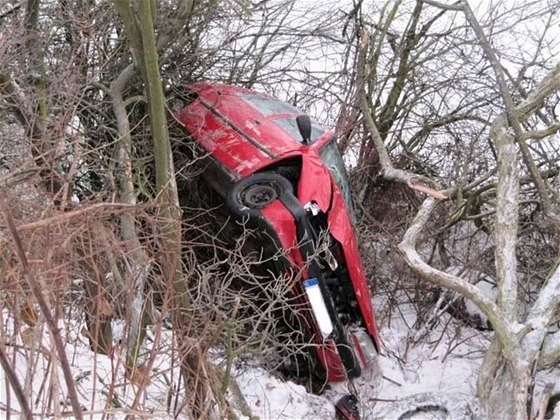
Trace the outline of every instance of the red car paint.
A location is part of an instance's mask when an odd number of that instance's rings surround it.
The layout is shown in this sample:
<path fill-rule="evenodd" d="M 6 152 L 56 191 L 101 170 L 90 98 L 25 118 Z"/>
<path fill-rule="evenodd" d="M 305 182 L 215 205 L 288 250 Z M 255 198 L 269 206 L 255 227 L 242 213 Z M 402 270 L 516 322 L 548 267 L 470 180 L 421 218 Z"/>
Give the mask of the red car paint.
<path fill-rule="evenodd" d="M 287 160 L 296 158 L 301 161 L 301 171 L 297 185 L 297 198 L 302 206 L 313 201 L 327 217 L 329 232 L 340 246 L 365 329 L 379 350 L 380 344 L 369 292 L 350 216 L 343 194 L 322 158 L 320 153 L 323 147 L 334 140 L 331 132 L 315 126 L 317 138 L 309 145 L 300 142 L 279 123 L 303 114 L 295 108 L 275 102 L 279 109 L 265 109 L 266 115 L 253 102 L 270 101 L 270 97 L 237 87 L 207 83 L 197 83 L 188 87 L 192 101 L 176 115 L 194 141 L 204 148 L 218 164 L 218 168 L 227 173 L 232 184 Z M 304 258 L 298 247 L 298 236 L 293 214 L 279 199 L 260 209 L 260 214 L 272 227 L 286 253 L 291 265 L 300 269 L 305 275 Z M 334 342 L 328 338 L 320 341 L 317 354 L 327 373 L 327 379 L 331 381 L 347 379 L 347 374 Z M 321 337 L 318 326 L 314 325 L 315 337 Z M 353 353 L 363 361 L 362 349 Z"/>

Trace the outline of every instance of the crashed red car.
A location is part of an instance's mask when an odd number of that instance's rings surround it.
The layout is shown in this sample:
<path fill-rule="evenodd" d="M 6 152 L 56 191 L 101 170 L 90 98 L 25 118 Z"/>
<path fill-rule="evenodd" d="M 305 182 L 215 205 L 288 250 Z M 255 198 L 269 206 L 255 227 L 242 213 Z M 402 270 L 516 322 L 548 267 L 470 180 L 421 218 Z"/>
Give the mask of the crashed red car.
<path fill-rule="evenodd" d="M 305 333 L 315 343 L 316 355 L 326 373 L 326 380 L 333 381 L 355 378 L 375 364 L 380 345 L 371 299 L 352 224 L 353 206 L 343 161 L 332 133 L 312 121 L 296 108 L 266 95 L 238 87 L 199 82 L 187 87 L 188 103 L 176 116 L 190 136 L 210 156 L 202 174 L 206 182 L 223 198 L 230 213 L 250 226 L 266 232 L 268 243 L 284 252 L 284 271 L 292 274 L 293 292 L 307 307 L 308 329 Z M 318 249 L 321 241 L 328 244 Z"/>

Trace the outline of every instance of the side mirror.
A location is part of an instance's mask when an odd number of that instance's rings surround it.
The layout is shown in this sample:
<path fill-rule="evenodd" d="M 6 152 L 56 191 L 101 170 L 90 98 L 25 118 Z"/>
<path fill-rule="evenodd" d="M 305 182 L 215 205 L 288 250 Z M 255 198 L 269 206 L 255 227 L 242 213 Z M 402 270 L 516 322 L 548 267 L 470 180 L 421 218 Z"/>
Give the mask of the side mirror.
<path fill-rule="evenodd" d="M 303 144 L 307 145 L 310 143 L 312 130 L 311 121 L 309 116 L 304 114 L 305 115 L 299 115 L 296 119 L 297 126 L 303 141 Z"/>

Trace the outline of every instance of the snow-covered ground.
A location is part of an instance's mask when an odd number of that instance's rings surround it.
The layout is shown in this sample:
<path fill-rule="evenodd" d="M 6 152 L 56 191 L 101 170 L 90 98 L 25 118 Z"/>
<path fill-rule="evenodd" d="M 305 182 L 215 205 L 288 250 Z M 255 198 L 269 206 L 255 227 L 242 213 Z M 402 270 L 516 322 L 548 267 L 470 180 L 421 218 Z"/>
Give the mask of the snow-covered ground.
<path fill-rule="evenodd" d="M 383 378 L 379 379 L 367 375 L 350 383 L 331 384 L 323 395 L 318 396 L 307 393 L 303 386 L 281 381 L 258 368 L 247 369 L 241 372 L 237 378 L 247 401 L 256 415 L 264 419 L 299 419 L 308 418 L 327 419 L 334 418 L 334 403 L 342 396 L 353 390 L 359 397 L 362 418 L 387 418 L 387 410 L 391 411 L 395 401 L 414 395 L 431 393 L 439 397 L 445 396 L 451 401 L 464 399 L 468 400 L 473 397 L 477 370 L 483 356 L 483 352 L 488 342 L 486 337 L 476 330 L 471 330 L 470 335 L 452 330 L 456 321 L 449 320 L 448 326 L 441 325 L 432 332 L 428 340 L 416 345 L 410 343 L 409 337 L 413 335 L 404 325 L 382 328 L 381 333 L 384 343 L 384 351 L 379 360 Z"/>
<path fill-rule="evenodd" d="M 359 397 L 362 419 L 395 418 L 399 416 L 397 400 L 412 401 L 420 407 L 439 402 L 448 406 L 448 412 L 436 412 L 428 418 L 457 418 L 464 410 L 465 401 L 471 401 L 474 395 L 477 372 L 492 332 L 481 332 L 464 325 L 445 314 L 431 332 L 417 343 L 411 342 L 416 332 L 411 330 L 415 315 L 412 306 L 402 305 L 386 326 L 381 328 L 384 350 L 379 359 L 383 377 L 371 373 L 350 383 L 330 384 L 321 396 L 308 393 L 304 386 L 283 380 L 267 372 L 256 363 L 236 363 L 232 373 L 253 415 L 263 419 L 332 419 L 335 415 L 334 403 L 343 395 L 351 391 Z M 130 406 L 139 389 L 124 376 L 124 356 L 117 348 L 111 357 L 92 354 L 83 336 L 70 333 L 68 337 L 68 356 L 72 366 L 82 405 L 89 418 L 101 418 L 103 412 L 110 414 L 104 418 L 122 418 L 128 411 L 114 406 L 106 407 L 107 393 L 112 393 L 123 407 Z M 35 348 L 32 352 L 26 345 L 25 334 L 12 335 L 5 348 L 11 356 L 16 348 L 15 366 L 22 385 L 28 384 L 37 418 L 43 418 L 55 414 L 49 402 L 57 386 L 60 390 L 60 413 L 69 412 L 69 406 L 64 399 L 65 387 L 61 371 L 55 380 L 49 362 L 49 339 L 47 331 L 41 331 L 37 336 L 43 337 L 44 348 Z M 177 390 L 171 384 L 177 383 L 177 367 L 164 336 L 158 347 L 158 353 L 151 371 L 152 381 L 140 397 L 136 412 L 155 419 L 174 418 L 169 414 L 177 402 Z M 0 417 L 5 416 L 8 403 L 15 412 L 19 409 L 13 392 L 8 392 L 4 371 L 0 369 Z M 543 372 L 537 380 L 537 390 L 558 377 L 558 370 Z M 409 416 L 405 418 L 427 418 L 423 411 L 417 417 Z M 241 413 L 237 413 L 240 418 L 246 418 Z"/>
<path fill-rule="evenodd" d="M 460 419 L 477 416 L 476 406 L 473 402 L 478 371 L 492 335 L 490 331 L 482 332 L 467 326 L 446 314 L 442 315 L 434 329 L 417 343 L 411 342 L 416 332 L 409 327 L 415 321 L 415 312 L 411 305 L 402 305 L 388 326 L 383 327 L 380 332 L 383 342 L 383 352 L 379 360 L 383 378 L 362 377 L 350 383 L 331 384 L 322 396 L 308 394 L 303 387 L 279 380 L 260 369 L 244 370 L 238 377 L 247 401 L 255 414 L 264 419 L 297 419 L 308 418 L 327 419 L 334 418 L 334 403 L 343 395 L 351 391 L 359 396 L 362 419 L 394 419 L 407 412 L 402 418 L 413 419 Z M 535 388 L 537 402 L 545 385 L 556 382 L 556 388 L 560 391 L 560 377 L 558 369 L 541 371 L 537 376 Z M 421 409 L 445 405 L 446 411 L 433 408 L 432 414 Z M 560 419 L 558 407 L 553 419 Z M 413 406 L 420 409 L 414 417 Z"/>

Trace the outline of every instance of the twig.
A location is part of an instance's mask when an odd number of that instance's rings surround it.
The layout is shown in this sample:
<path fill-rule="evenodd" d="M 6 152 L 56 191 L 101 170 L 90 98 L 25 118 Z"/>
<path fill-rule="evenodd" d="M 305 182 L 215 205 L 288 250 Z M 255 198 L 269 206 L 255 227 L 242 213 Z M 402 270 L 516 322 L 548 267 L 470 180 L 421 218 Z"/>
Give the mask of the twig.
<path fill-rule="evenodd" d="M 21 9 L 22 3 L 20 3 L 15 5 L 2 14 L 0 16 L 0 22 L 5 18 L 12 14 L 16 13 L 17 12 Z"/>
<path fill-rule="evenodd" d="M 400 387 L 402 386 L 402 384 L 396 381 L 391 379 L 388 377 L 384 375 L 383 374 L 382 378 Z"/>
<path fill-rule="evenodd" d="M 34 222 L 23 224 L 18 227 L 18 231 L 30 230 L 61 223 L 80 216 L 98 211 L 106 210 L 110 210 L 113 212 L 137 208 L 140 206 L 121 203 L 96 203 L 77 210 L 66 212 L 62 212 L 61 214 Z"/>

